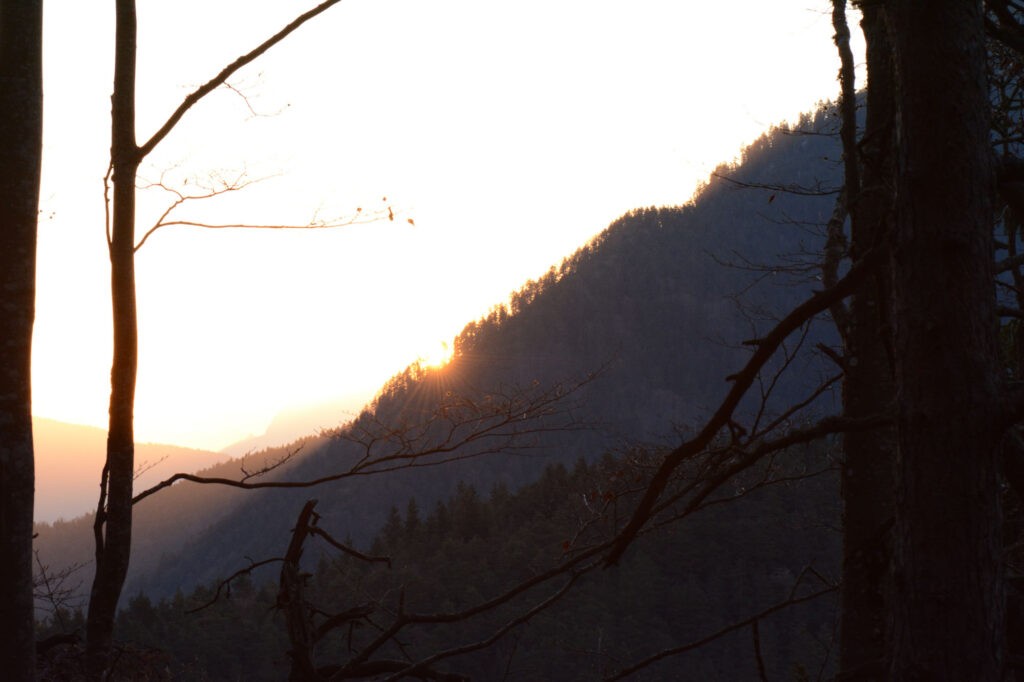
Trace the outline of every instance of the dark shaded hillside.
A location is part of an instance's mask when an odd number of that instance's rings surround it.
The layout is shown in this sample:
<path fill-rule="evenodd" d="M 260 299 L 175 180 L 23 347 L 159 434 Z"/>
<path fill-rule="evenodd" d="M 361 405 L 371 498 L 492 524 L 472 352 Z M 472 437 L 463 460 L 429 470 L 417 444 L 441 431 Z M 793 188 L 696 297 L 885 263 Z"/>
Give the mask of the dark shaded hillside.
<path fill-rule="evenodd" d="M 281 553 L 298 509 L 307 498 L 318 497 L 324 526 L 365 546 L 387 519 L 388 509 L 415 497 L 425 509 L 454 493 L 459 480 L 485 491 L 498 482 L 513 490 L 536 479 L 549 462 L 591 461 L 611 449 L 638 442 L 674 442 L 676 431 L 697 423 L 729 386 L 723 379 L 741 363 L 747 350 L 737 345 L 765 326 L 772 313 L 805 296 L 814 276 L 778 267 L 763 269 L 756 264 L 794 263 L 792 255 L 816 251 L 833 202 L 830 196 L 801 196 L 771 189 L 746 189 L 714 178 L 692 204 L 684 207 L 639 209 L 619 219 L 590 244 L 512 296 L 510 305 L 497 308 L 486 318 L 467 326 L 457 341 L 453 363 L 440 370 L 411 371 L 392 380 L 356 426 L 411 418 L 431 410 L 449 393 L 528 390 L 598 372 L 600 376 L 574 396 L 573 418 L 595 427 L 585 432 L 558 430 L 532 441 L 531 450 L 446 466 L 351 479 L 301 491 L 222 492 L 183 484 L 140 504 L 133 564 L 125 595 L 143 592 L 157 598 L 223 577 L 254 560 Z M 741 165 L 719 170 L 739 182 L 826 188 L 837 175 L 835 139 L 826 135 L 774 131 L 747 150 Z M 360 449 L 338 436 L 313 439 L 287 473 L 290 479 L 315 478 L 354 460 Z M 776 387 L 772 402 L 785 405 L 825 371 L 818 357 L 801 358 L 796 381 Z M 711 561 L 723 561 L 755 540 L 735 527 L 714 524 L 697 528 L 698 533 L 729 536 Z M 75 542 L 86 548 L 91 539 L 85 523 L 75 526 Z M 821 130 L 830 124 L 823 113 L 804 127 Z M 811 339 L 829 338 L 826 324 Z M 46 532 L 64 538 L 70 527 Z M 755 508 L 742 512 L 755 519 L 761 512 Z M 733 299 L 742 293 L 743 307 Z M 818 408 L 833 409 L 826 400 Z"/>
<path fill-rule="evenodd" d="M 171 560 L 149 575 L 135 573 L 128 592 L 147 590 L 158 596 L 230 573 L 246 561 L 274 554 L 282 546 L 295 513 L 309 496 L 321 499 L 319 510 L 338 532 L 364 544 L 384 521 L 387 507 L 414 496 L 426 505 L 452 492 L 459 478 L 485 490 L 498 480 L 513 488 L 534 479 L 546 462 L 595 458 L 610 448 L 639 441 L 673 441 L 674 428 L 695 424 L 729 386 L 723 379 L 743 360 L 746 351 L 736 345 L 767 324 L 771 315 L 805 296 L 813 279 L 806 271 L 786 269 L 819 248 L 822 227 L 832 211 L 832 195 L 806 196 L 807 190 L 830 187 L 837 172 L 837 144 L 831 136 L 776 130 L 747 149 L 741 164 L 718 171 L 740 183 L 768 183 L 799 188 L 799 195 L 771 189 L 749 189 L 713 177 L 690 206 L 636 210 L 619 219 L 597 238 L 539 280 L 530 282 L 484 319 L 468 325 L 456 342 L 456 356 L 446 368 L 396 376 L 378 398 L 372 410 L 380 421 L 409 420 L 419 410 L 429 411 L 450 391 L 468 393 L 557 382 L 600 370 L 602 375 L 581 393 L 574 417 L 598 427 L 589 432 L 552 433 L 528 453 L 336 483 L 310 491 L 271 491 L 245 496 L 236 512 L 211 524 Z M 358 449 L 337 438 L 306 454 L 295 466 L 293 476 L 315 478 L 354 458 Z M 810 382 L 818 379 L 826 366 L 811 356 L 794 376 Z M 774 395 L 777 406 L 804 392 L 799 380 L 777 387 Z M 803 131 L 822 131 L 831 123 L 824 113 L 802 123 Z M 828 325 L 821 325 L 817 338 L 828 337 Z M 742 307 L 733 298 L 742 293 Z"/>
<path fill-rule="evenodd" d="M 594 680 L 644 656 L 685 641 L 693 641 L 784 599 L 797 581 L 807 557 L 824 559 L 818 568 L 825 569 L 834 550 L 835 535 L 819 521 L 835 519 L 830 490 L 835 483 L 826 477 L 802 482 L 798 489 L 807 517 L 792 513 L 792 489 L 766 489 L 754 505 L 727 505 L 710 512 L 697 528 L 645 538 L 619 569 L 592 573 L 573 593 L 490 650 L 446 660 L 441 667 L 480 680 Z M 390 609 L 399 591 L 409 612 L 432 613 L 461 607 L 499 593 L 536 571 L 563 561 L 586 491 L 624 465 L 609 456 L 590 466 L 580 460 L 571 468 L 549 465 L 535 482 L 514 493 L 498 485 L 488 495 L 460 482 L 453 496 L 424 511 L 413 499 L 400 512 L 394 507 L 372 546 L 372 553 L 392 557 L 393 567 L 370 566 L 338 554 L 320 561 L 307 584 L 317 605 L 330 611 L 343 610 L 371 598 Z M 134 645 L 164 650 L 181 679 L 279 680 L 288 676 L 284 619 L 274 607 L 278 589 L 274 580 L 263 584 L 243 580 L 215 604 L 190 616 L 183 611 L 209 601 L 214 591 L 206 585 L 190 595 L 155 601 L 141 595 L 130 599 L 118 624 Z M 763 619 L 760 629 L 761 654 L 770 679 L 799 679 L 799 671 L 817 671 L 825 659 L 833 625 L 830 615 L 831 594 Z M 644 680 L 754 679 L 757 669 L 747 630 L 724 637 L 702 651 L 653 665 L 633 678 Z M 477 640 L 517 613 L 514 606 L 455 625 L 415 627 L 388 658 L 418 657 Z M 723 566 L 718 558 L 735 551 L 734 536 L 748 538 L 740 559 Z M 337 661 L 345 648 L 330 640 L 322 646 L 321 661 Z M 364 629 L 341 633 L 334 639 L 357 644 Z M 765 526 L 766 515 L 777 521 Z"/>

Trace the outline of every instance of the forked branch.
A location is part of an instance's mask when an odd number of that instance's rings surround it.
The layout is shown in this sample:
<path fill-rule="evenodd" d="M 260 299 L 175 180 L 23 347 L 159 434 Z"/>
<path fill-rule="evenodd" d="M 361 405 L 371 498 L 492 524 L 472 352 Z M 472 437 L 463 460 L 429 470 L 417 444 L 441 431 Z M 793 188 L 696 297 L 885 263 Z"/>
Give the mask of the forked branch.
<path fill-rule="evenodd" d="M 761 371 L 789 335 L 814 317 L 853 293 L 881 255 L 878 250 L 866 252 L 863 258 L 853 265 L 848 273 L 832 287 L 813 295 L 783 318 L 765 337 L 757 340 L 756 349 L 742 370 L 727 378 L 733 382 L 733 386 L 714 414 L 694 439 L 685 442 L 668 454 L 649 484 L 630 521 L 621 532 L 606 560 L 609 565 L 616 564 L 644 524 L 650 519 L 655 505 L 668 484 L 672 474 L 682 463 L 704 451 L 723 428 L 732 421 L 734 412 Z"/>
<path fill-rule="evenodd" d="M 495 393 L 474 399 L 453 394 L 420 422 L 393 427 L 375 421 L 372 428 L 362 428 L 354 435 L 338 435 L 361 446 L 364 451 L 346 468 L 318 478 L 298 481 L 256 481 L 252 479 L 282 465 L 281 461 L 238 479 L 177 473 L 133 497 L 134 504 L 179 481 L 247 489 L 280 488 L 309 488 L 352 477 L 374 475 L 404 469 L 431 467 L 486 455 L 534 448 L 533 437 L 545 433 L 588 429 L 571 415 L 571 400 L 575 393 L 597 377 L 590 375 L 569 385 L 559 384 L 547 388 L 535 387 L 511 394 Z"/>
<path fill-rule="evenodd" d="M 239 57 L 204 84 L 188 95 L 150 139 L 138 148 L 138 159 L 144 158 L 166 137 L 188 111 L 205 96 L 225 83 L 229 78 L 246 65 L 250 64 L 307 22 L 342 1 L 340 0 L 326 0 L 320 4 L 299 16 L 279 31 L 249 52 Z"/>

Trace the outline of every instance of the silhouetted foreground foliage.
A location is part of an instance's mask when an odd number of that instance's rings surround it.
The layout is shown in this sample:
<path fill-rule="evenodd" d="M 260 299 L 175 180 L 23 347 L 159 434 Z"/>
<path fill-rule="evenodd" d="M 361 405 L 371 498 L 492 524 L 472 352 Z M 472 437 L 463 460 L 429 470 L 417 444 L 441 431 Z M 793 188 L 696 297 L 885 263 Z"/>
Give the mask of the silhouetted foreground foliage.
<path fill-rule="evenodd" d="M 832 474 L 766 489 L 702 513 L 701 521 L 645 538 L 621 568 L 584 575 L 570 598 L 552 605 L 487 649 L 437 664 L 475 679 L 596 680 L 647 656 L 713 632 L 785 599 L 799 580 L 808 580 L 808 566 L 823 575 L 836 575 L 838 544 Z M 515 493 L 498 484 L 486 496 L 462 482 L 454 495 L 426 511 L 409 499 L 402 512 L 394 506 L 369 552 L 391 557 L 392 567 L 369 565 L 311 541 L 307 550 L 311 573 L 305 588 L 311 601 L 328 614 L 366 606 L 373 612 L 326 638 L 316 652 L 320 662 L 341 662 L 351 648 L 379 633 L 375 628 L 397 612 L 449 612 L 473 606 L 563 561 L 580 547 L 580 522 L 631 470 L 624 458 L 609 455 L 593 465 L 580 460 L 571 471 L 560 465 L 549 466 L 539 480 Z M 287 678 L 289 642 L 278 606 L 278 585 L 242 577 L 208 607 L 188 613 L 212 600 L 217 584 L 155 602 L 138 593 L 119 614 L 117 632 L 136 667 L 148 660 L 173 679 L 276 680 Z M 802 669 L 815 672 L 828 664 L 834 629 L 833 599 L 826 597 L 765 618 L 759 629 L 760 651 L 769 672 L 786 678 Z M 681 659 L 670 659 L 637 673 L 635 680 L 737 679 L 757 674 L 750 633 L 747 627 Z M 408 630 L 383 651 L 393 660 L 409 660 L 480 639 L 522 612 L 522 600 L 455 624 L 435 624 Z M 787 460 L 794 473 L 821 451 L 793 453 Z M 52 619 L 40 636 L 45 637 L 60 629 Z"/>

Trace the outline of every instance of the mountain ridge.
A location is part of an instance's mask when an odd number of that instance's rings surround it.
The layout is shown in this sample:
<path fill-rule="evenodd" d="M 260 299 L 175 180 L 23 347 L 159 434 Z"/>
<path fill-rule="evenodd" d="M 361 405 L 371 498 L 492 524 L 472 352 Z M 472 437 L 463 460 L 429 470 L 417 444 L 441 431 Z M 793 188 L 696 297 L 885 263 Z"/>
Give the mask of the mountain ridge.
<path fill-rule="evenodd" d="M 225 555 L 224 548 L 241 543 L 237 556 L 267 557 L 280 551 L 295 513 L 311 496 L 321 500 L 317 511 L 338 535 L 364 545 L 385 522 L 388 507 L 414 497 L 424 509 L 453 493 L 459 480 L 485 491 L 498 482 L 514 489 L 533 480 L 549 461 L 567 464 L 640 443 L 668 444 L 707 414 L 730 387 L 724 378 L 743 363 L 750 349 L 740 344 L 772 324 L 772 316 L 803 299 L 817 283 L 805 268 L 781 267 L 766 272 L 755 264 L 790 255 L 812 253 L 822 244 L 822 229 L 831 214 L 834 198 L 826 191 L 811 197 L 788 194 L 760 183 L 826 187 L 837 174 L 835 140 L 827 135 L 802 135 L 778 128 L 747 149 L 741 164 L 719 168 L 736 182 L 713 177 L 690 205 L 678 207 L 639 209 L 629 212 L 541 279 L 528 282 L 486 318 L 468 324 L 455 342 L 454 360 L 441 369 L 412 368 L 392 379 L 361 419 L 400 424 L 412 414 L 426 414 L 446 395 L 567 383 L 605 368 L 578 393 L 581 421 L 601 425 L 593 430 L 551 433 L 527 454 L 471 460 L 451 466 L 393 472 L 383 476 L 334 482 L 310 491 L 268 491 L 247 497 L 234 512 L 180 549 L 176 558 L 148 577 L 139 575 L 132 588 L 162 594 L 237 571 L 240 562 Z M 359 454 L 342 434 L 326 437 L 294 464 L 293 477 L 315 479 Z M 771 388 L 769 401 L 776 409 L 794 400 L 831 369 L 826 358 L 807 356 L 798 360 L 807 366 Z M 820 324 L 804 339 L 810 346 L 831 341 L 829 324 Z M 801 122 L 807 131 L 819 131 L 831 122 L 824 111 Z M 834 411 L 837 397 L 828 393 L 816 402 L 820 411 Z"/>
<path fill-rule="evenodd" d="M 814 252 L 822 242 L 822 228 L 831 214 L 833 197 L 826 191 L 812 198 L 785 193 L 775 185 L 827 186 L 838 175 L 836 139 L 822 132 L 832 123 L 827 111 L 820 111 L 801 122 L 799 131 L 776 129 L 748 147 L 740 163 L 718 169 L 736 182 L 713 176 L 686 206 L 639 209 L 629 212 L 539 280 L 530 281 L 486 318 L 469 323 L 456 341 L 453 361 L 440 369 L 411 369 L 393 379 L 356 421 L 397 419 L 415 409 L 430 409 L 446 391 L 488 390 L 572 381 L 604 367 L 600 377 L 581 389 L 579 399 L 589 402 L 578 418 L 602 427 L 585 432 L 552 432 L 529 453 L 331 483 L 312 490 L 247 492 L 181 484 L 142 502 L 137 511 L 135 558 L 124 594 L 166 595 L 229 575 L 247 563 L 280 553 L 297 510 L 311 496 L 321 500 L 318 511 L 337 537 L 349 536 L 358 546 L 368 543 L 386 520 L 388 508 L 414 497 L 424 509 L 453 493 L 461 480 L 483 491 L 498 483 L 515 489 L 535 479 L 548 462 L 569 463 L 640 443 L 670 444 L 711 410 L 729 386 L 724 380 L 750 352 L 740 344 L 770 324 L 772 315 L 804 297 L 815 283 L 805 267 L 762 268 L 759 264 Z M 301 447 L 300 454 L 275 476 L 313 479 L 359 455 L 337 430 L 253 455 L 275 459 Z M 795 383 L 775 385 L 770 402 L 783 405 L 819 377 L 823 367 L 812 356 Z M 73 534 L 90 535 L 67 525 L 42 529 L 39 542 L 57 553 Z M 829 342 L 828 329 L 818 327 L 808 342 Z M 820 399 L 822 411 L 834 409 L 833 395 Z M 76 539 L 79 555 L 88 557 L 88 543 Z M 219 468 L 237 474 L 238 459 Z"/>

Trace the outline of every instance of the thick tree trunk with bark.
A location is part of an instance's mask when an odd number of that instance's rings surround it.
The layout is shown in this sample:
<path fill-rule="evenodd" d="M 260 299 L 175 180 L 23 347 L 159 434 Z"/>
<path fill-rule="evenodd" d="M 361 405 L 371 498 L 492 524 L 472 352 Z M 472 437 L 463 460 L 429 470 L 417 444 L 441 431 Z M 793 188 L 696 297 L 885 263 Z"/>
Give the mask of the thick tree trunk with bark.
<path fill-rule="evenodd" d="M 134 266 L 135 182 L 140 156 L 135 137 L 136 12 L 134 0 L 117 0 L 117 16 L 114 90 L 112 98 L 112 166 L 113 202 L 110 250 L 113 317 L 113 354 L 106 463 L 101 480 L 101 497 L 94 525 L 96 568 L 87 617 L 87 657 L 90 676 L 98 679 L 108 667 L 113 638 L 114 619 L 130 560 L 132 521 L 132 488 L 134 469 L 133 415 L 137 368 L 137 322 Z"/>
<path fill-rule="evenodd" d="M 899 447 L 895 547 L 892 678 L 904 680 L 1000 680 L 1003 642 L 1003 595 L 997 451 L 998 364 L 993 286 L 992 183 L 982 7 L 980 2 L 897 0 L 890 8 L 898 91 L 898 170 L 896 226 L 893 243 L 893 284 Z"/>
<path fill-rule="evenodd" d="M 0 168 L 0 666 L 4 679 L 18 682 L 35 679 L 34 619 L 32 573 L 32 550 L 34 487 L 34 463 L 31 414 L 31 344 L 34 319 L 36 238 L 42 146 L 42 3 L 38 1 L 0 1 L 0 146 L 5 152 Z"/>
<path fill-rule="evenodd" d="M 843 562 L 839 660 L 841 677 L 860 680 L 885 679 L 886 617 L 891 552 L 896 438 L 893 427 L 881 427 L 874 430 L 849 433 L 844 436 L 844 460 L 841 476 L 843 504 Z M 864 251 L 880 245 L 887 231 L 892 200 L 893 160 L 893 81 L 891 47 L 882 6 L 866 5 L 863 9 L 862 27 L 867 40 L 867 62 L 871 81 L 867 97 L 865 130 L 858 149 L 845 149 L 845 153 L 859 156 L 860 182 L 855 195 L 850 196 L 851 256 L 855 261 Z M 889 339 L 890 272 L 884 260 L 852 299 L 846 318 L 845 345 L 844 416 L 855 418 L 873 416 L 894 403 L 895 393 Z"/>

